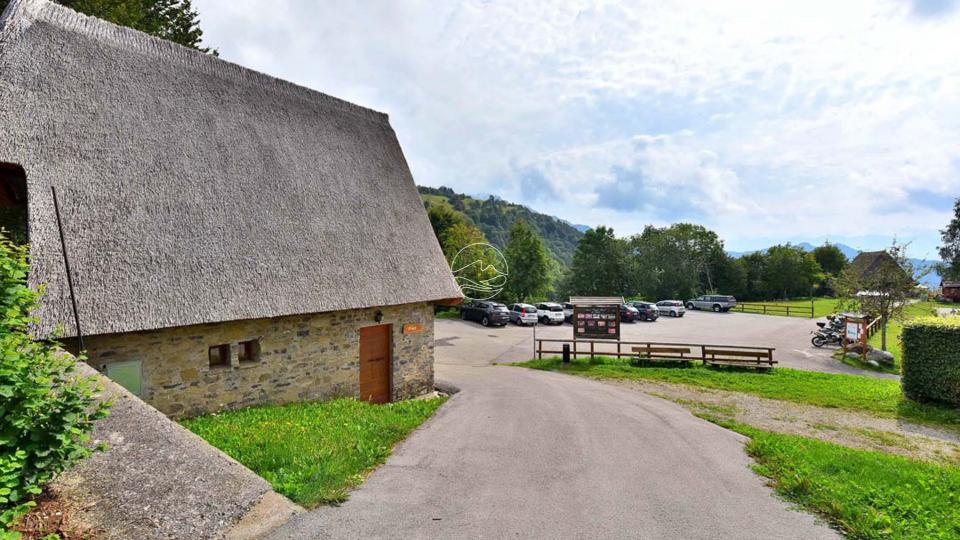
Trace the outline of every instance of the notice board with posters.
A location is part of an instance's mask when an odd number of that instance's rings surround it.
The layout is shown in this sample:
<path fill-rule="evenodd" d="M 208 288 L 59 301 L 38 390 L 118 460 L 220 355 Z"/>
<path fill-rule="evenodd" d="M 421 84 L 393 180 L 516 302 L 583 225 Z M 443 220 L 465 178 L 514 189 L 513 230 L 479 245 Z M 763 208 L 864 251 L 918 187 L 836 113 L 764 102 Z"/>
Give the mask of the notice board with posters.
<path fill-rule="evenodd" d="M 574 339 L 605 339 L 620 340 L 620 305 L 581 305 L 575 304 L 573 313 L 574 333 Z"/>

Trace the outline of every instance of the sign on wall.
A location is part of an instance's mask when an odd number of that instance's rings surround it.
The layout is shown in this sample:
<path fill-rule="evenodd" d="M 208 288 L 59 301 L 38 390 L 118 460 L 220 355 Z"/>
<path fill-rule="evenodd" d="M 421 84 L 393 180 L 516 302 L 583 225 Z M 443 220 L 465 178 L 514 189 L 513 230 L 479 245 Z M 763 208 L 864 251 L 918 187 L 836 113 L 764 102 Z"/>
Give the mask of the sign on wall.
<path fill-rule="evenodd" d="M 620 312 L 619 305 L 574 305 L 573 321 L 574 325 L 574 339 L 607 339 L 620 340 Z"/>
<path fill-rule="evenodd" d="M 424 328 L 423 324 L 417 323 L 411 323 L 403 325 L 402 333 L 404 334 L 419 333 L 423 332 Z"/>

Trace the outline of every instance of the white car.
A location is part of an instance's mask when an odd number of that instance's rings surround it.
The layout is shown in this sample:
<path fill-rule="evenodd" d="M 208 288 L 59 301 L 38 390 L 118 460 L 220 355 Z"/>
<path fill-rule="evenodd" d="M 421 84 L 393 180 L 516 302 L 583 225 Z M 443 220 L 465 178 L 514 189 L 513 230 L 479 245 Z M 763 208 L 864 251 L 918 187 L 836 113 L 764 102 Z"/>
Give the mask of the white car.
<path fill-rule="evenodd" d="M 663 300 L 656 303 L 658 309 L 661 314 L 665 314 L 672 317 L 683 317 L 686 310 L 682 301 L 674 300 Z"/>
<path fill-rule="evenodd" d="M 565 316 L 563 306 L 557 303 L 549 302 L 536 304 L 539 320 L 542 324 L 563 324 L 565 320 Z"/>

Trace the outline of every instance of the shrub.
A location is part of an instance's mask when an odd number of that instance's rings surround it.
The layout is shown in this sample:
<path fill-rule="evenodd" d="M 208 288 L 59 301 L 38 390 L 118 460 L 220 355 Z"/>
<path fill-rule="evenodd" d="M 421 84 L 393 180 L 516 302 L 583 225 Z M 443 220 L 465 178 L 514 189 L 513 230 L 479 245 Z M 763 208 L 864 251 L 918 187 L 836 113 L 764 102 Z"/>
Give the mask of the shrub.
<path fill-rule="evenodd" d="M 921 317 L 905 323 L 902 333 L 902 385 L 905 394 L 912 399 L 937 401 L 960 406 L 960 318 Z"/>
<path fill-rule="evenodd" d="M 0 538 L 4 530 L 33 506 L 32 497 L 40 493 L 43 486 L 73 462 L 88 455 L 91 451 L 86 444 L 94 421 L 106 415 L 107 404 L 96 402 L 94 395 L 97 389 L 92 379 L 78 376 L 75 371 L 75 360 L 58 349 L 55 343 L 33 340 L 29 332 L 30 325 L 35 321 L 30 314 L 40 293 L 25 286 L 28 266 L 26 247 L 16 246 L 0 234 Z"/>

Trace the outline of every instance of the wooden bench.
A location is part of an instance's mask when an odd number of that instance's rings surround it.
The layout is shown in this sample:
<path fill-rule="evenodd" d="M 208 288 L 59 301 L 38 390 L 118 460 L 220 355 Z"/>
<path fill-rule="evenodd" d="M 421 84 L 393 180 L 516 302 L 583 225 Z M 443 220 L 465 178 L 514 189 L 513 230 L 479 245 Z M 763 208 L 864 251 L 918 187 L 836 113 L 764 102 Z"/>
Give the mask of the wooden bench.
<path fill-rule="evenodd" d="M 703 348 L 703 360 L 706 364 L 761 368 L 764 369 L 772 368 L 777 362 L 773 359 L 773 350 L 747 350 L 725 349 L 717 349 Z"/>
<path fill-rule="evenodd" d="M 691 352 L 691 347 L 663 346 L 648 344 L 645 346 L 637 347 L 633 347 L 632 351 L 638 354 L 639 358 L 647 360 L 654 360 L 681 361 L 690 362 L 696 359 L 688 356 Z"/>

